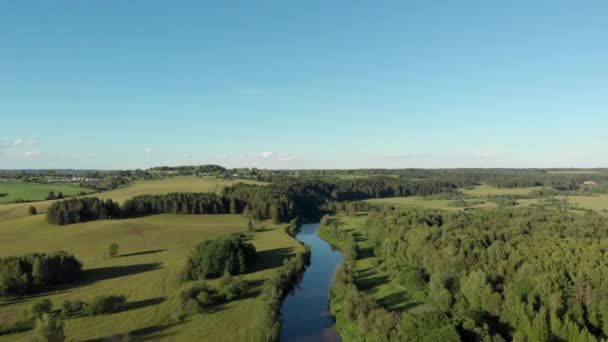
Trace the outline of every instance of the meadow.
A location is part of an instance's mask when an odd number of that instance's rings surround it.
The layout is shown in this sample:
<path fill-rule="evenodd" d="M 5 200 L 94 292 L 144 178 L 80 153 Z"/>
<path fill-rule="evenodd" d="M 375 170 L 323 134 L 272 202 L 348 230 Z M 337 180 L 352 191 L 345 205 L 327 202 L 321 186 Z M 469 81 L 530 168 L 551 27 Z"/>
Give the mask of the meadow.
<path fill-rule="evenodd" d="M 13 180 L 9 181 L 4 180 L 0 180 L 0 204 L 7 203 L 12 203 L 16 200 L 33 201 L 45 200 L 50 191 L 52 191 L 57 195 L 61 192 L 66 196 L 74 196 L 79 194 L 82 192 L 89 193 L 94 191 L 91 189 L 81 188 L 74 184 L 60 183 L 62 184 L 54 184 L 48 183 L 46 184 L 30 182 L 25 182 Z"/>
<path fill-rule="evenodd" d="M 246 180 L 219 180 L 214 177 L 205 177 L 183 176 L 152 180 L 140 180 L 130 183 L 123 187 L 113 190 L 94 194 L 94 196 L 104 199 L 111 199 L 120 203 L 134 196 L 146 194 L 161 194 L 173 192 L 219 192 L 224 188 L 240 182 L 255 184 L 267 184 L 264 183 Z M 39 213 L 43 213 L 54 201 L 40 201 L 33 203 L 15 203 L 0 205 L 0 221 L 15 219 L 27 216 L 29 206 L 34 205 Z"/>
<path fill-rule="evenodd" d="M 65 250 L 73 254 L 83 262 L 84 274 L 78 283 L 55 287 L 46 292 L 0 302 L 0 325 L 7 325 L 21 319 L 23 311 L 40 299 L 49 298 L 58 308 L 65 299 L 89 301 L 99 295 L 121 294 L 127 296 L 128 308 L 112 314 L 68 319 L 64 321 L 66 335 L 70 340 L 87 341 L 99 341 L 107 339 L 156 340 L 182 341 L 187 340 L 234 341 L 257 341 L 259 331 L 257 317 L 265 304 L 258 296 L 263 281 L 276 271 L 284 259 L 304 250 L 302 246 L 279 226 L 266 221 L 255 222 L 257 232 L 248 232 L 248 218 L 240 215 L 184 215 L 162 214 L 130 219 L 95 221 L 64 226 L 54 226 L 46 223 L 44 213 L 33 216 L 20 214 L 0 219 L 0 257 L 35 252 Z M 236 232 L 244 233 L 257 249 L 259 256 L 253 271 L 237 277 L 250 281 L 250 287 L 245 298 L 217 306 L 202 314 L 191 316 L 182 322 L 175 319 L 177 304 L 175 296 L 184 285 L 180 283 L 179 277 L 191 248 L 200 241 Z M 216 191 L 235 182 L 185 177 L 172 179 L 137 182 L 128 187 L 105 193 L 103 197 L 124 200 L 137 194 L 182 191 Z M 0 336 L 0 341 L 30 341 L 31 331 Z M 107 257 L 108 246 L 115 242 L 120 246 L 118 257 Z"/>

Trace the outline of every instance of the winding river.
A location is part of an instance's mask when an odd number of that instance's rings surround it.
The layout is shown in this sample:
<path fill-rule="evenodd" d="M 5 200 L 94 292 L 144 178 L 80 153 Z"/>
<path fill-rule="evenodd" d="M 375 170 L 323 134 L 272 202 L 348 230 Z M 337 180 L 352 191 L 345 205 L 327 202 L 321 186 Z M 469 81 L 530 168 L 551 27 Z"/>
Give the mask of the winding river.
<path fill-rule="evenodd" d="M 316 235 L 319 224 L 303 224 L 296 238 L 301 241 L 310 245 L 312 249 L 310 266 L 304 272 L 302 280 L 292 293 L 288 295 L 282 306 L 282 328 L 280 340 L 300 342 L 317 341 L 332 342 L 341 340 L 334 327 L 333 318 L 329 311 L 329 291 L 334 273 L 336 269 L 342 261 L 342 256 L 339 251 Z"/>

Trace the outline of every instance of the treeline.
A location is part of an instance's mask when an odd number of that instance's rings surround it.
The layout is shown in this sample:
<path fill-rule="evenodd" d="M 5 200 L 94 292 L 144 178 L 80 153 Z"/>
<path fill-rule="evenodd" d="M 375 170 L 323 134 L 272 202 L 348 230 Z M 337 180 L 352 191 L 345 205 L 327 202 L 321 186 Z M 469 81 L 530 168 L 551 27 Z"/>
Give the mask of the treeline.
<path fill-rule="evenodd" d="M 246 214 L 257 220 L 272 219 L 275 223 L 287 222 L 295 218 L 319 219 L 326 204 L 336 201 L 364 199 L 374 197 L 403 196 L 424 196 L 453 191 L 457 185 L 443 181 L 407 181 L 389 177 L 340 181 L 333 183 L 318 179 L 282 179 L 266 186 L 259 186 L 240 183 L 224 189 L 220 194 L 210 193 L 173 193 L 158 195 L 141 195 L 128 200 L 121 207 L 110 199 L 102 200 L 92 197 L 71 199 L 54 203 L 47 212 L 47 219 L 49 223 L 62 225 L 101 219 L 122 218 L 161 213 L 188 214 Z"/>
<path fill-rule="evenodd" d="M 182 280 L 192 280 L 216 278 L 226 274 L 233 275 L 245 273 L 255 264 L 256 256 L 256 250 L 253 244 L 245 242 L 245 236 L 241 234 L 232 234 L 226 237 L 220 237 L 216 239 L 203 241 L 194 247 L 188 259 L 186 267 L 182 275 Z"/>
<path fill-rule="evenodd" d="M 263 311 L 256 315 L 257 324 L 262 332 L 262 336 L 260 336 L 260 340 L 265 341 L 278 341 L 280 336 L 281 322 L 280 311 L 282 302 L 285 297 L 298 281 L 305 268 L 309 261 L 310 253 L 310 249 L 305 253 L 301 253 L 291 258 L 284 260 L 283 265 L 264 282 L 260 297 L 264 302 Z"/>
<path fill-rule="evenodd" d="M 50 286 L 70 283 L 76 280 L 82 274 L 82 264 L 72 255 L 64 251 L 58 251 L 48 254 L 42 253 L 38 253 L 0 258 L 0 297 L 7 297 L 28 294 L 45 288 Z"/>
<path fill-rule="evenodd" d="M 117 218 L 121 216 L 121 212 L 119 204 L 110 199 L 104 200 L 94 197 L 84 197 L 71 199 L 55 202 L 49 207 L 46 213 L 46 219 L 49 224 L 64 225 L 95 220 L 99 220 Z"/>
<path fill-rule="evenodd" d="M 420 209 L 371 211 L 368 218 L 367 233 L 373 243 L 375 255 L 381 260 L 380 267 L 412 297 L 432 305 L 434 313 L 447 319 L 463 340 L 568 341 L 596 341 L 608 336 L 608 251 L 608 220 L 592 212 L 580 216 L 564 210 L 552 210 L 540 208 L 509 208 L 490 211 L 477 211 L 446 213 Z"/>

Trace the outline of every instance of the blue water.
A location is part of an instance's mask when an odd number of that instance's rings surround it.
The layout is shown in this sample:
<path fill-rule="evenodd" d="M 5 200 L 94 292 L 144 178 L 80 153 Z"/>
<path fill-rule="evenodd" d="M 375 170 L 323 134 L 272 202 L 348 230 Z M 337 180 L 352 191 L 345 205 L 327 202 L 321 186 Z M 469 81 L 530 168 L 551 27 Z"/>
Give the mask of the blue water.
<path fill-rule="evenodd" d="M 329 311 L 329 291 L 334 273 L 342 260 L 341 253 L 315 234 L 319 224 L 304 224 L 296 238 L 301 241 L 311 246 L 311 264 L 306 270 L 300 283 L 293 292 L 285 300 L 282 307 L 282 321 L 281 341 L 295 341 L 299 342 L 318 341 L 337 341 L 341 340 L 334 327 L 333 319 Z"/>

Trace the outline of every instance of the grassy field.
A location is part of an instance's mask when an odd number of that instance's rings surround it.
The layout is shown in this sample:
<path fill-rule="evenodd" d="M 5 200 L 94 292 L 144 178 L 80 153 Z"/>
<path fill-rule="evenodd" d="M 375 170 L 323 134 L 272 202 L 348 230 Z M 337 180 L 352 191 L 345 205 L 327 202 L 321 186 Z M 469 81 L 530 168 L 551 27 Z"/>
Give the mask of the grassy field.
<path fill-rule="evenodd" d="M 190 249 L 197 242 L 233 232 L 246 232 L 248 218 L 235 215 L 178 215 L 164 214 L 133 219 L 97 221 L 59 227 L 46 224 L 42 215 L 0 223 L 0 256 L 15 255 L 30 252 L 52 251 L 62 249 L 75 254 L 84 264 L 85 273 L 81 282 L 71 286 L 58 287 L 51 292 L 40 295 L 21 298 L 13 302 L 0 303 L 0 322 L 8 323 L 20 319 L 22 311 L 40 298 L 50 298 L 56 306 L 66 299 L 90 300 L 100 294 L 124 294 L 132 305 L 132 309 L 113 314 L 66 320 L 66 335 L 76 340 L 98 339 L 127 334 L 143 339 L 186 340 L 201 340 L 203 336 L 211 341 L 253 341 L 254 319 L 263 302 L 255 297 L 239 300 L 217 308 L 212 312 L 193 316 L 191 320 L 177 325 L 166 325 L 176 306 L 173 297 L 179 289 L 178 275 L 184 264 Z M 301 245 L 281 229 L 266 222 L 260 222 L 257 227 L 267 227 L 264 231 L 252 233 L 250 239 L 260 253 L 256 270 L 241 277 L 255 282 L 258 287 L 281 263 L 284 258 L 302 250 Z M 107 245 L 113 242 L 120 244 L 120 257 L 106 258 Z M 8 336 L 0 336 L 0 340 L 28 341 L 31 332 Z"/>
<path fill-rule="evenodd" d="M 241 182 L 259 184 L 265 184 L 260 182 L 239 180 L 219 180 L 214 177 L 174 177 L 158 180 L 147 180 L 137 181 L 123 187 L 110 191 L 100 193 L 93 195 L 102 198 L 110 198 L 121 203 L 134 196 L 145 194 L 160 194 L 172 192 L 215 192 L 219 191 L 223 188 Z M 28 203 L 8 204 L 0 205 L 0 221 L 15 219 L 27 216 L 27 210 L 30 205 L 34 205 L 39 213 L 44 213 L 53 201 L 41 201 L 34 203 Z"/>
<path fill-rule="evenodd" d="M 457 207 L 448 205 L 455 200 L 427 199 L 423 197 L 411 196 L 413 197 L 395 197 L 365 200 L 367 202 L 376 205 L 394 206 L 396 208 L 419 207 L 430 209 L 436 209 L 450 211 L 455 211 L 464 210 L 464 207 Z M 498 207 L 495 202 L 484 201 L 484 203 L 469 206 L 466 208 L 484 208 L 489 209 Z"/>
<path fill-rule="evenodd" d="M 507 188 L 499 188 L 485 184 L 481 184 L 483 185 L 476 186 L 469 189 L 462 189 L 462 192 L 468 195 L 478 197 L 488 196 L 495 195 L 528 195 L 531 191 L 547 189 L 548 188 L 540 186 L 536 187 Z"/>
<path fill-rule="evenodd" d="M 0 204 L 0 257 L 35 252 L 65 250 L 76 255 L 84 264 L 83 279 L 76 284 L 54 288 L 50 291 L 9 301 L 0 301 L 0 324 L 9 324 L 20 319 L 24 310 L 40 298 L 50 298 L 57 308 L 65 299 L 90 301 L 96 296 L 106 294 L 123 294 L 129 301 L 128 310 L 106 315 L 69 319 L 64 322 L 66 334 L 70 340 L 85 341 L 118 340 L 127 335 L 133 340 L 163 340 L 174 341 L 197 340 L 222 341 L 255 341 L 256 317 L 264 304 L 257 296 L 261 284 L 281 265 L 284 259 L 303 251 L 303 247 L 280 227 L 269 222 L 255 222 L 260 231 L 247 233 L 248 217 L 237 215 L 155 215 L 131 219 L 95 221 L 64 226 L 53 226 L 46 223 L 44 214 L 28 216 L 26 204 Z M 191 248 L 200 241 L 235 232 L 246 233 L 259 252 L 255 270 L 240 277 L 251 281 L 250 295 L 243 299 L 217 306 L 211 311 L 191 317 L 184 322 L 169 324 L 177 306 L 174 297 L 180 288 L 179 275 Z M 135 182 L 127 187 L 99 194 L 100 197 L 122 201 L 136 195 L 151 193 L 165 193 L 179 191 L 216 191 L 239 181 L 220 181 L 214 178 L 177 177 L 161 180 Z M 31 331 L 8 336 L 0 336 L 0 341 L 30 341 Z M 108 245 L 114 242 L 120 245 L 120 256 L 113 258 L 106 257 Z M 44 201 L 35 204 L 42 213 L 53 201 Z"/>
<path fill-rule="evenodd" d="M 35 201 L 44 200 L 50 191 L 53 191 L 56 195 L 61 192 L 67 196 L 72 196 L 77 195 L 82 192 L 90 193 L 94 190 L 84 188 L 80 188 L 76 185 L 70 184 L 44 184 L 28 182 L 14 181 L 0 181 L 0 204 L 7 203 L 12 203 L 16 200 L 24 200 Z"/>

